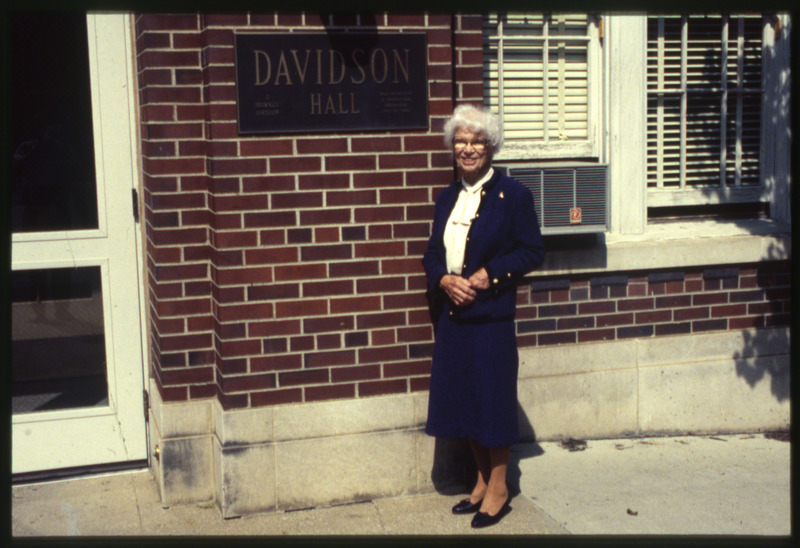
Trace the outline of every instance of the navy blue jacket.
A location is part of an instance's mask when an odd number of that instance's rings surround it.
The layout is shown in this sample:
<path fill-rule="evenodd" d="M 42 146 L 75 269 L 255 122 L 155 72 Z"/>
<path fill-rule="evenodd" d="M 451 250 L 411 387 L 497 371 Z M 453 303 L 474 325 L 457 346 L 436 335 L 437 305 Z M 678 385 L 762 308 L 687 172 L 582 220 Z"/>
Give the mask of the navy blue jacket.
<path fill-rule="evenodd" d="M 462 188 L 461 180 L 456 181 L 446 188 L 436 200 L 432 233 L 422 261 L 426 272 L 431 312 L 435 322 L 443 307 L 454 321 L 500 321 L 514 318 L 516 310 L 516 288 L 520 279 L 541 264 L 544 258 L 544 248 L 531 193 L 521 183 L 495 170 L 493 177 L 484 184 L 476 217 L 468 232 L 462 276 L 468 278 L 483 266 L 489 274 L 490 289 L 478 290 L 476 300 L 469 305 L 455 306 L 439 286 L 440 279 L 447 273 L 445 248 L 443 240 L 445 226 Z"/>

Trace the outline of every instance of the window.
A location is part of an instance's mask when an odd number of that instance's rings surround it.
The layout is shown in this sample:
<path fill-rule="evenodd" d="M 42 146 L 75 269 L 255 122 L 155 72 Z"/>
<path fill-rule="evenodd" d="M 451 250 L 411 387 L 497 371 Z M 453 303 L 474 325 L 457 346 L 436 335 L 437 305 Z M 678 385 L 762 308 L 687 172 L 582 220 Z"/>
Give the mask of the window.
<path fill-rule="evenodd" d="M 650 208 L 715 204 L 752 203 L 762 201 L 761 151 L 763 86 L 762 65 L 763 20 L 760 15 L 739 16 L 719 15 L 648 16 L 647 26 L 647 203 Z"/>
<path fill-rule="evenodd" d="M 504 159 L 583 158 L 599 156 L 599 139 L 597 135 L 600 118 L 599 37 L 597 21 L 592 17 L 584 15 L 514 13 L 488 15 L 484 19 L 484 105 L 500 115 L 503 121 L 505 145 L 498 157 Z"/>

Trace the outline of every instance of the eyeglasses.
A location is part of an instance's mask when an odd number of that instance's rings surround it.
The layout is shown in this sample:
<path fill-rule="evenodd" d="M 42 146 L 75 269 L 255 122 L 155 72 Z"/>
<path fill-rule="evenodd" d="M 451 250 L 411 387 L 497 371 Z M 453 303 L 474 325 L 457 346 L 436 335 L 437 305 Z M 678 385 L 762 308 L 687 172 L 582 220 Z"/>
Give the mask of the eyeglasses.
<path fill-rule="evenodd" d="M 485 151 L 487 145 L 487 141 L 482 139 L 470 142 L 462 139 L 455 139 L 453 142 L 454 149 L 458 151 L 465 149 L 470 144 L 474 150 L 479 153 Z"/>

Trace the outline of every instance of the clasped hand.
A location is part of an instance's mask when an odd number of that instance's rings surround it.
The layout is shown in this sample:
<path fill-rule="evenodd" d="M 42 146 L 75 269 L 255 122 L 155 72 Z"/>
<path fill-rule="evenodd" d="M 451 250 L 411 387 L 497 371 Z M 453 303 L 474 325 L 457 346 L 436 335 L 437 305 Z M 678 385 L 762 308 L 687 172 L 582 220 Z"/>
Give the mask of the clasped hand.
<path fill-rule="evenodd" d="M 482 267 L 468 278 L 452 274 L 448 274 L 443 277 L 440 282 L 440 286 L 445 292 L 453 303 L 459 306 L 471 304 L 475 299 L 477 295 L 477 290 L 485 290 L 490 288 L 488 271 Z"/>

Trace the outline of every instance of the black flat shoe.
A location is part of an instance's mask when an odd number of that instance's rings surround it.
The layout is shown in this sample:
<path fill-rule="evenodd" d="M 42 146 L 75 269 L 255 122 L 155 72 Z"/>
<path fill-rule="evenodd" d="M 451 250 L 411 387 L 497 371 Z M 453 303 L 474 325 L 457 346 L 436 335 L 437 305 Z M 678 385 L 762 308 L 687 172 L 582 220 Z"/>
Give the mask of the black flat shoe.
<path fill-rule="evenodd" d="M 471 524 L 472 528 L 481 528 L 493 525 L 497 523 L 506 515 L 511 511 L 511 507 L 509 505 L 510 499 L 509 497 L 496 515 L 491 516 L 487 513 L 479 512 L 473 517 Z"/>
<path fill-rule="evenodd" d="M 455 505 L 452 509 L 452 514 L 468 514 L 473 513 L 478 511 L 481 505 L 482 500 L 472 505 L 468 497 Z"/>

